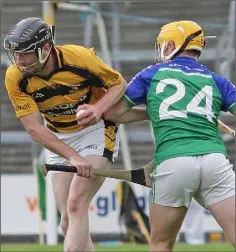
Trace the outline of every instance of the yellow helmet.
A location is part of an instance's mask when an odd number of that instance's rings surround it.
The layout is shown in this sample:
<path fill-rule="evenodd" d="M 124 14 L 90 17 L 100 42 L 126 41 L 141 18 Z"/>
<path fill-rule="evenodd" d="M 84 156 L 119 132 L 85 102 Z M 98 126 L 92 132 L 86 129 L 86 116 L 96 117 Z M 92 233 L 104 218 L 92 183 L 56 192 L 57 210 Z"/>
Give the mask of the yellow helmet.
<path fill-rule="evenodd" d="M 202 28 L 196 23 L 191 21 L 184 20 L 184 21 L 173 22 L 165 25 L 162 27 L 160 32 L 155 42 L 156 60 L 162 61 L 166 61 L 171 59 L 175 57 L 182 52 L 186 50 L 196 50 L 201 53 L 205 44 L 205 40 Z M 172 40 L 175 44 L 175 49 L 169 56 L 164 56 L 165 45 Z M 157 50 L 159 51 L 157 56 Z"/>

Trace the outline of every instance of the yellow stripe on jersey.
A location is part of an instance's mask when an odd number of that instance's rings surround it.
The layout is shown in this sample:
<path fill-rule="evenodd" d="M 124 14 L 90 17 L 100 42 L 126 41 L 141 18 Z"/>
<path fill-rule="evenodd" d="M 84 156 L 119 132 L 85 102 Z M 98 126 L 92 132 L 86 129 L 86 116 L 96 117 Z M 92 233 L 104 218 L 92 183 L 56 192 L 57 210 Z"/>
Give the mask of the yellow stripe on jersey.
<path fill-rule="evenodd" d="M 34 112 L 39 111 L 46 120 L 49 128 L 54 131 L 64 133 L 71 132 L 79 130 L 75 116 L 78 105 L 85 103 L 92 104 L 96 103 L 105 93 L 109 87 L 120 84 L 122 79 L 121 74 L 114 70 L 99 59 L 96 55 L 93 49 L 88 49 L 81 46 L 71 45 L 55 46 L 52 52 L 57 60 L 54 71 L 49 76 L 45 77 L 39 75 L 25 76 L 14 64 L 7 69 L 5 81 L 7 90 L 14 107 L 17 117 L 19 117 L 30 114 Z"/>
<path fill-rule="evenodd" d="M 115 150 L 116 139 L 117 133 L 118 128 L 115 123 L 108 121 L 104 120 L 105 128 L 105 146 L 103 156 L 107 157 L 109 160 L 113 160 L 110 158 L 112 157 Z"/>

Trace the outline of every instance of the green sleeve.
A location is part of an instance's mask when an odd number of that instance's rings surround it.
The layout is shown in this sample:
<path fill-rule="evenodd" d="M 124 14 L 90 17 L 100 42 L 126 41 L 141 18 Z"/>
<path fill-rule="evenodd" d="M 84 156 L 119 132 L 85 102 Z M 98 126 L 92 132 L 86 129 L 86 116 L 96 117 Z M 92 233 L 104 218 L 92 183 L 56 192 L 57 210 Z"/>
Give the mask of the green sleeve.
<path fill-rule="evenodd" d="M 132 107 L 136 105 L 136 104 L 125 95 L 122 97 L 122 100 L 130 107 Z"/>
<path fill-rule="evenodd" d="M 236 105 L 234 102 L 228 109 L 228 111 L 232 113 L 233 114 L 235 114 L 236 112 Z"/>

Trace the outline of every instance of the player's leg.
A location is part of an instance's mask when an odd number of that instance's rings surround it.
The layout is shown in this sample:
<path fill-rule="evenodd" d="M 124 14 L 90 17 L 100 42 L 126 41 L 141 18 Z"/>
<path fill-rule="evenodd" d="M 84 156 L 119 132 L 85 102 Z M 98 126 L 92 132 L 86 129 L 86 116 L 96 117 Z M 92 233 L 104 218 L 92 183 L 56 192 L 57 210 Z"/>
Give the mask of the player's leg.
<path fill-rule="evenodd" d="M 67 207 L 67 203 L 71 182 L 74 175 L 69 173 L 53 173 L 51 176 L 53 189 L 55 198 L 61 217 L 60 225 L 64 236 L 66 236 L 68 228 L 69 220 L 68 221 Z M 85 249 L 85 251 L 92 251 L 94 250 L 93 245 L 91 239 L 89 235 Z"/>
<path fill-rule="evenodd" d="M 156 204 L 150 204 L 150 214 L 151 236 L 151 242 L 150 251 L 156 251 L 160 252 L 165 251 L 165 252 L 172 251 L 175 243 L 176 237 L 179 231 L 182 224 L 187 211 L 187 209 L 185 206 L 181 207 L 173 207 L 163 206 Z"/>
<path fill-rule="evenodd" d="M 63 234 L 65 237 L 67 231 L 68 225 L 67 204 L 67 203 L 71 182 L 74 174 L 70 173 L 56 172 L 50 172 L 51 179 L 53 192 L 54 192 L 54 195 L 58 209 L 61 215 L 61 219 L 60 224 Z M 51 164 L 60 164 L 69 165 L 68 161 L 52 152 L 46 149 L 45 148 L 45 153 L 47 158 L 47 162 Z"/>
<path fill-rule="evenodd" d="M 233 166 L 229 163 L 229 161 L 223 154 L 219 153 L 211 153 L 213 154 L 204 155 L 204 161 L 202 169 L 201 199 L 205 207 L 208 208 L 218 223 L 222 228 L 231 243 L 235 246 L 235 173 L 232 169 Z"/>
<path fill-rule="evenodd" d="M 64 246 L 65 251 L 91 251 L 86 245 L 92 249 L 92 243 L 88 244 L 86 242 L 90 239 L 89 234 L 89 230 L 88 209 L 91 201 L 94 196 L 101 186 L 104 180 L 104 178 L 93 176 L 90 180 L 82 177 L 74 176 L 72 181 L 67 205 L 67 209 L 69 224 Z M 94 165 L 94 169 L 105 168 L 110 168 L 110 162 L 107 158 L 100 156 L 85 156 Z"/>
<path fill-rule="evenodd" d="M 69 219 L 69 227 L 65 242 L 65 249 L 69 249 L 71 251 L 92 251 L 93 247 L 89 233 L 88 226 L 88 208 L 93 197 L 99 189 L 103 182 L 104 178 L 94 176 L 90 179 L 75 176 L 72 182 L 69 195 L 67 211 Z M 102 121 L 99 124 L 99 128 L 91 131 L 92 126 L 87 129 L 81 131 L 78 142 L 73 140 L 75 143 L 79 143 L 79 147 L 75 144 L 74 148 L 79 151 L 80 154 L 92 162 L 94 169 L 98 169 L 105 168 L 109 169 L 113 160 L 118 154 L 118 146 L 119 144 L 117 136 L 117 128 L 115 124 L 110 122 Z M 84 248 L 86 242 L 88 243 Z"/>
<path fill-rule="evenodd" d="M 216 203 L 212 205 L 208 208 L 216 220 L 223 230 L 228 239 L 232 244 L 235 248 L 236 247 L 236 243 L 235 238 L 236 240 L 235 225 L 235 196 L 233 196 L 231 197 L 226 199 L 220 202 Z"/>
<path fill-rule="evenodd" d="M 63 234 L 65 236 L 67 232 L 68 226 L 67 204 L 68 197 L 71 183 L 74 174 L 68 173 L 52 173 L 51 177 L 53 190 L 58 209 L 61 215 L 61 219 L 60 223 Z"/>
<path fill-rule="evenodd" d="M 193 195 L 198 188 L 200 183 L 200 175 L 199 162 L 197 157 L 180 157 L 167 160 L 163 162 L 154 170 L 150 201 L 150 214 L 151 238 L 150 251 L 172 251 L 178 233 L 182 224 Z"/>

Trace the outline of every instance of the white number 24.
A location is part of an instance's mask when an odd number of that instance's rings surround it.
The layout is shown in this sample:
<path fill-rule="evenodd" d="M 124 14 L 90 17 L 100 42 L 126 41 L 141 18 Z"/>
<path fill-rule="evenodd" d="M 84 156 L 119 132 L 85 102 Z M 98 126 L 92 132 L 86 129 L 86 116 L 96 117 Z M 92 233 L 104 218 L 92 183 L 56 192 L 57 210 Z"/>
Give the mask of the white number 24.
<path fill-rule="evenodd" d="M 193 98 L 186 107 L 186 110 L 168 110 L 169 106 L 176 102 L 181 100 L 185 95 L 186 91 L 184 84 L 180 81 L 176 79 L 171 78 L 169 79 L 164 79 L 160 81 L 157 85 L 156 90 L 156 94 L 162 93 L 167 85 L 173 85 L 177 88 L 176 92 L 172 95 L 164 99 L 160 105 L 159 112 L 159 114 L 160 120 L 178 117 L 187 118 L 187 112 L 191 112 L 200 114 L 206 116 L 208 120 L 212 122 L 213 115 L 212 110 L 212 103 L 213 91 L 211 86 L 204 86 Z M 204 107 L 200 106 L 199 107 L 200 102 L 205 98 L 206 98 L 206 103 Z"/>

